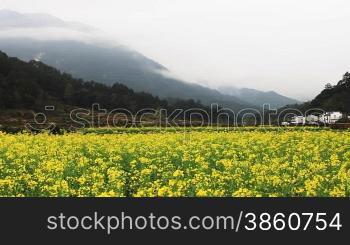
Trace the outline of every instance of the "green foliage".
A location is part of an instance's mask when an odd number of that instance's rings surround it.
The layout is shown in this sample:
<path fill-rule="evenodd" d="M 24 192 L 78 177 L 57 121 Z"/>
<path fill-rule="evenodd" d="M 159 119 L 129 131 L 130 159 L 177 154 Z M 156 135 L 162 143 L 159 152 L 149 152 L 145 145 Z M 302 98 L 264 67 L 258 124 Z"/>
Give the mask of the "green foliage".
<path fill-rule="evenodd" d="M 340 111 L 346 113 L 350 113 L 350 78 L 349 73 L 346 73 L 343 78 L 343 79 L 339 81 L 337 85 L 333 86 L 327 84 L 325 89 L 311 102 L 310 106 L 316 108 L 321 108 L 328 111 Z"/>

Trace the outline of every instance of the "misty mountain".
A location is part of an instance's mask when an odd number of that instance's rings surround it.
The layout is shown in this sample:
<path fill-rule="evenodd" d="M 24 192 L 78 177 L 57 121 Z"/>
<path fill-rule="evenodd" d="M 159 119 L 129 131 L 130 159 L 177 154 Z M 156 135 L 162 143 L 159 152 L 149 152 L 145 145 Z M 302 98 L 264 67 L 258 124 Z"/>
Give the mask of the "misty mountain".
<path fill-rule="evenodd" d="M 0 48 L 10 56 L 14 56 L 27 61 L 32 60 L 39 60 L 62 71 L 69 73 L 76 77 L 86 80 L 92 80 L 104 83 L 109 85 L 117 82 L 125 85 L 138 92 L 147 92 L 162 98 L 170 98 L 191 99 L 200 100 L 203 104 L 218 103 L 223 106 L 238 110 L 247 107 L 248 103 L 230 95 L 225 95 L 215 90 L 198 85 L 164 76 L 161 72 L 167 72 L 166 68 L 159 64 L 136 52 L 123 47 L 103 47 L 96 44 L 89 44 L 81 42 L 65 40 L 55 41 L 41 41 L 23 38 L 19 39 L 8 38 L 0 39 Z"/>
<path fill-rule="evenodd" d="M 167 101 L 143 92 L 135 92 L 124 85 L 116 83 L 112 85 L 107 85 L 91 81 L 85 82 L 80 79 L 76 79 L 69 74 L 62 72 L 39 61 L 35 61 L 25 62 L 17 58 L 9 57 L 4 53 L 0 51 L 0 111 L 13 110 L 11 109 L 43 111 L 46 105 L 54 105 L 56 113 L 69 112 L 75 107 L 91 108 L 94 103 L 98 103 L 103 109 L 112 109 L 121 108 L 126 109 L 134 113 L 145 108 L 161 109 L 165 109 L 170 113 L 176 109 L 182 109 L 197 108 L 209 114 L 211 109 L 193 100 L 178 100 L 171 103 Z"/>
<path fill-rule="evenodd" d="M 281 95 L 273 91 L 270 91 L 266 92 L 254 89 L 246 88 L 224 87 L 222 87 L 218 90 L 223 93 L 234 96 L 247 103 L 253 104 L 257 106 L 261 106 L 264 104 L 270 104 L 271 108 L 280 108 L 287 105 L 294 104 L 300 104 L 301 102 L 297 100 Z"/>
<path fill-rule="evenodd" d="M 144 91 L 163 98 L 170 98 L 191 99 L 200 100 L 203 104 L 218 103 L 223 106 L 236 110 L 250 106 L 247 102 L 230 95 L 225 95 L 216 90 L 177 79 L 166 75 L 169 71 L 162 65 L 133 50 L 121 45 L 114 45 L 80 41 L 61 38 L 60 40 L 51 40 L 47 37 L 48 40 L 38 39 L 31 37 L 19 35 L 15 37 L 0 34 L 0 48 L 10 56 L 14 56 L 26 61 L 35 60 L 39 60 L 64 72 L 71 74 L 75 77 L 81 78 L 85 80 L 92 80 L 108 84 L 112 84 L 116 82 L 124 84 L 138 92 Z M 30 28 L 38 28 L 51 26 L 70 29 L 74 28 L 68 23 L 51 16 L 37 14 L 22 14 L 7 10 L 5 11 L 0 11 L 0 20 L 2 20 L 1 29 Z M 5 34 L 4 30 L 1 34 Z"/>

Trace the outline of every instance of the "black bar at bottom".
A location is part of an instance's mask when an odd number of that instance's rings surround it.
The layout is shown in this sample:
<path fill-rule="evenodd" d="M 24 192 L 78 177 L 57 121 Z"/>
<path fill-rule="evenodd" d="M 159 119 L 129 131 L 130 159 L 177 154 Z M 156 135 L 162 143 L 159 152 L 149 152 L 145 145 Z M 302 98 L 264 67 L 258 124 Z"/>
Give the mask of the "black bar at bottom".
<path fill-rule="evenodd" d="M 1 240 L 15 243 L 20 241 L 39 244 L 55 244 L 60 242 L 96 244 L 113 244 L 137 241 L 148 244 L 163 244 L 176 241 L 185 243 L 196 242 L 202 242 L 212 244 L 234 244 L 254 241 L 272 244 L 279 244 L 287 241 L 306 242 L 314 242 L 318 241 L 327 242 L 346 241 L 350 233 L 350 221 L 349 198 L 22 198 L 0 198 L 0 230 Z"/>

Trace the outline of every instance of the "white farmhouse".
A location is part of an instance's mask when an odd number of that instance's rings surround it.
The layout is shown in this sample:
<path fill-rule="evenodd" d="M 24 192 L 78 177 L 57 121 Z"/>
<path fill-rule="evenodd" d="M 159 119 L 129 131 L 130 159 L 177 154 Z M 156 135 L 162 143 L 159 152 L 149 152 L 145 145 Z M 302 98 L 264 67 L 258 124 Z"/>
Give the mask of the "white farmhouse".
<path fill-rule="evenodd" d="M 305 117 L 303 116 L 296 116 L 292 117 L 290 121 L 286 122 L 282 122 L 282 126 L 295 125 L 317 125 L 321 123 L 322 124 L 334 124 L 339 120 L 343 118 L 343 114 L 340 112 L 327 112 L 320 115 L 309 115 Z M 350 120 L 350 115 L 349 118 Z"/>
<path fill-rule="evenodd" d="M 305 124 L 306 122 L 306 117 L 302 116 L 296 116 L 292 117 L 292 118 L 290 122 L 292 125 L 296 125 Z"/>
<path fill-rule="evenodd" d="M 306 123 L 311 125 L 316 124 L 318 124 L 319 118 L 318 116 L 314 115 L 308 115 L 306 118 Z"/>
<path fill-rule="evenodd" d="M 338 120 L 342 119 L 343 115 L 341 112 L 327 112 L 319 116 L 319 122 L 327 124 L 333 124 L 337 122 Z"/>

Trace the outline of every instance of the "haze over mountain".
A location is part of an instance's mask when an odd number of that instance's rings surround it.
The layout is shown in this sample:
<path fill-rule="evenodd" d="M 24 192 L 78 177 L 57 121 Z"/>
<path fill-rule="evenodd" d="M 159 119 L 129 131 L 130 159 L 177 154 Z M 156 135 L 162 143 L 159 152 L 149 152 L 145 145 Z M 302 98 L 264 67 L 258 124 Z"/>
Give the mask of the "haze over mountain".
<path fill-rule="evenodd" d="M 46 14 L 22 14 L 4 9 L 0 14 L 0 48 L 10 56 L 14 56 L 27 61 L 32 60 L 39 60 L 62 71 L 69 73 L 78 78 L 111 84 L 116 82 L 124 84 L 138 92 L 144 91 L 163 98 L 175 98 L 200 100 L 203 104 L 218 103 L 222 106 L 237 110 L 248 107 L 255 107 L 260 106 L 264 103 L 270 103 L 278 107 L 297 102 L 274 93 L 269 95 L 259 91 L 241 90 L 240 94 L 224 93 L 194 83 L 190 83 L 176 77 L 167 68 L 137 52 L 116 42 L 112 44 L 109 39 L 101 43 L 101 37 L 94 39 L 98 31 L 91 27 L 78 23 L 66 22 Z M 49 27 L 54 37 L 46 34 Z M 56 29 L 63 36 L 57 37 Z M 269 96 L 269 100 L 264 99 Z"/>
<path fill-rule="evenodd" d="M 254 89 L 245 88 L 227 87 L 221 87 L 220 86 L 219 91 L 225 94 L 231 95 L 249 103 L 256 105 L 270 104 L 271 108 L 280 108 L 286 105 L 294 104 L 298 104 L 301 103 L 300 101 L 281 95 L 273 91 L 266 91 L 268 92 L 261 91 Z"/>

